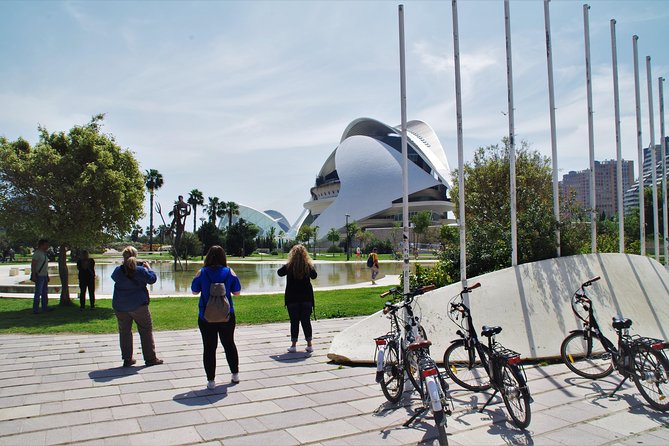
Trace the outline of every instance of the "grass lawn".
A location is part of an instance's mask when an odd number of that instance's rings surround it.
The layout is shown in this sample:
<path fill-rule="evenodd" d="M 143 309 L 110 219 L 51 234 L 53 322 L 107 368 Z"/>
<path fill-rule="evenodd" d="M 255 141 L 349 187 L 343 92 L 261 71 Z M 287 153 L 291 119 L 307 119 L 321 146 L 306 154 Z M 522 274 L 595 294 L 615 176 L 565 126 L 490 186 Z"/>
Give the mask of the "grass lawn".
<path fill-rule="evenodd" d="M 50 299 L 53 311 L 36 315 L 32 315 L 32 299 L 23 299 L 1 298 L 0 303 L 0 334 L 19 333 L 28 334 L 81 333 L 117 333 L 117 322 L 109 299 L 97 300 L 95 310 L 80 311 L 78 301 L 73 300 L 73 305 L 68 307 L 58 306 L 56 297 Z M 383 308 L 385 300 L 378 297 L 385 290 L 380 288 L 358 288 L 352 289 L 316 292 L 316 314 L 318 319 L 369 315 Z M 150 306 L 155 330 L 197 329 L 197 311 L 198 297 L 189 298 L 181 297 L 152 299 Z M 244 295 L 234 298 L 235 311 L 237 318 L 237 324 L 255 324 L 288 321 L 288 316 L 283 301 L 283 294 L 271 295 Z"/>

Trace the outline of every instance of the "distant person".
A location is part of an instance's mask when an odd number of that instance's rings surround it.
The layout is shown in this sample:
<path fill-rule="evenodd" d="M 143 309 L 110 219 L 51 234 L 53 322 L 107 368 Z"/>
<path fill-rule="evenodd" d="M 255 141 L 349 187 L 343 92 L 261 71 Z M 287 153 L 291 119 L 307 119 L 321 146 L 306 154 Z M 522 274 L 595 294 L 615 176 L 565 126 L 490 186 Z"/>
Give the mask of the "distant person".
<path fill-rule="evenodd" d="M 214 245 L 207 252 L 204 262 L 204 267 L 199 270 L 192 281 L 191 288 L 194 295 L 200 294 L 199 304 L 198 323 L 203 343 L 203 363 L 207 379 L 207 389 L 215 389 L 216 354 L 219 338 L 224 349 L 228 365 L 230 369 L 232 383 L 239 383 L 239 362 L 238 351 L 234 341 L 234 333 L 236 325 L 233 296 L 240 296 L 241 287 L 239 279 L 233 270 L 227 266 L 227 256 L 222 246 Z M 225 284 L 225 293 L 229 303 L 229 319 L 225 322 L 208 322 L 205 315 L 210 296 L 211 285 L 219 283 Z"/>
<path fill-rule="evenodd" d="M 80 310 L 85 310 L 86 291 L 88 290 L 90 305 L 91 310 L 95 308 L 95 280 L 96 276 L 95 269 L 95 260 L 89 257 L 88 251 L 82 251 L 80 259 L 77 261 L 78 277 L 80 291 L 79 295 L 80 305 Z"/>
<path fill-rule="evenodd" d="M 15 251 L 11 246 L 9 249 L 9 260 L 13 262 L 15 261 Z"/>
<path fill-rule="evenodd" d="M 369 256 L 368 261 L 368 265 L 371 269 L 371 276 L 372 284 L 376 284 L 375 280 L 378 275 L 379 271 L 379 266 L 377 248 L 373 248 L 373 249 Z"/>
<path fill-rule="evenodd" d="M 360 247 L 358 246 L 356 249 L 356 256 L 359 261 L 361 258 L 362 252 Z"/>
<path fill-rule="evenodd" d="M 313 351 L 312 341 L 313 335 L 310 320 L 311 314 L 315 307 L 314 294 L 311 279 L 317 279 L 317 273 L 314 268 L 313 263 L 304 245 L 298 244 L 291 249 L 286 264 L 277 271 L 278 275 L 287 277 L 284 299 L 290 319 L 291 346 L 286 350 L 291 353 L 296 352 L 296 345 L 299 334 L 300 323 L 307 345 L 305 350 L 309 353 Z"/>
<path fill-rule="evenodd" d="M 32 257 L 31 268 L 31 275 L 30 280 L 35 283 L 35 287 L 33 301 L 33 314 L 38 314 L 41 300 L 42 313 L 52 310 L 48 307 L 48 285 L 49 281 L 48 270 L 48 264 L 49 260 L 47 254 L 50 245 L 48 239 L 40 239 L 34 252 Z"/>
<path fill-rule="evenodd" d="M 163 360 L 157 358 L 152 328 L 152 320 L 149 308 L 149 295 L 147 284 L 154 284 L 157 279 L 156 274 L 150 268 L 148 262 L 137 262 L 137 250 L 131 246 L 127 246 L 123 252 L 123 264 L 115 268 L 111 276 L 112 280 L 115 281 L 112 302 L 112 306 L 115 311 L 118 323 L 120 345 L 124 367 L 130 367 L 137 362 L 133 357 L 133 339 L 132 328 L 133 320 L 136 324 L 142 347 L 142 352 L 146 366 L 152 366 L 162 364 Z"/>

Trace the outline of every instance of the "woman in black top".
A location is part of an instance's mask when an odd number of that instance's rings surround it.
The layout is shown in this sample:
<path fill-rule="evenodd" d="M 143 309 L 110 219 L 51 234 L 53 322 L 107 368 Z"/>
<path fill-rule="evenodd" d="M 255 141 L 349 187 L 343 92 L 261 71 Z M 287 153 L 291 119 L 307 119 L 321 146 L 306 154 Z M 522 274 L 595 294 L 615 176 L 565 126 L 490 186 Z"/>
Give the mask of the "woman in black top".
<path fill-rule="evenodd" d="M 88 251 L 84 250 L 81 254 L 81 258 L 77 261 L 78 277 L 80 292 L 79 296 L 80 302 L 80 309 L 84 310 L 85 306 L 86 294 L 88 288 L 91 309 L 95 308 L 95 280 L 96 276 L 95 269 L 95 260 L 89 257 Z"/>
<path fill-rule="evenodd" d="M 307 344 L 306 351 L 312 353 L 312 329 L 310 321 L 311 312 L 314 308 L 314 295 L 311 280 L 317 278 L 317 273 L 313 267 L 313 263 L 304 245 L 297 244 L 290 251 L 287 264 L 278 269 L 278 276 L 287 276 L 285 295 L 285 304 L 289 314 L 291 325 L 291 346 L 287 351 L 292 353 L 296 351 L 296 345 L 299 333 L 299 327 L 301 323 Z"/>

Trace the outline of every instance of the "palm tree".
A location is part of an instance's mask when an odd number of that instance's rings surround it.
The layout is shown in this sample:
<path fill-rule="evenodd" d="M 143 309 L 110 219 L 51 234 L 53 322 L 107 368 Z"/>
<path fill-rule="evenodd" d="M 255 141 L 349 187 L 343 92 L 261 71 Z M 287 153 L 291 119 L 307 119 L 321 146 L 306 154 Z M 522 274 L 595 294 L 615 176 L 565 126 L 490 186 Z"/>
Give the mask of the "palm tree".
<path fill-rule="evenodd" d="M 225 203 L 220 201 L 220 199 L 216 197 L 208 197 L 209 202 L 206 206 L 207 211 L 209 218 L 210 223 L 216 225 L 216 219 L 224 217 L 226 214 L 226 210 Z"/>
<path fill-rule="evenodd" d="M 229 221 L 228 224 L 228 228 L 230 228 L 233 215 L 236 216 L 240 215 L 239 209 L 239 205 L 236 203 L 231 201 L 226 203 L 227 213 Z"/>
<path fill-rule="evenodd" d="M 202 192 L 197 189 L 193 189 L 190 193 L 187 201 L 193 208 L 193 232 L 196 232 L 197 210 L 197 206 L 200 206 L 204 205 L 204 197 Z"/>
<path fill-rule="evenodd" d="M 153 218 L 154 196 L 155 191 L 161 188 L 164 182 L 163 177 L 161 173 L 154 169 L 150 169 L 145 172 L 144 178 L 145 184 L 150 194 L 150 220 L 149 243 L 149 250 L 152 251 L 153 231 Z"/>
<path fill-rule="evenodd" d="M 328 231 L 327 236 L 327 240 L 331 241 L 332 243 L 332 251 L 334 254 L 334 251 L 335 243 L 339 241 L 341 237 L 339 232 L 336 228 L 332 228 Z"/>

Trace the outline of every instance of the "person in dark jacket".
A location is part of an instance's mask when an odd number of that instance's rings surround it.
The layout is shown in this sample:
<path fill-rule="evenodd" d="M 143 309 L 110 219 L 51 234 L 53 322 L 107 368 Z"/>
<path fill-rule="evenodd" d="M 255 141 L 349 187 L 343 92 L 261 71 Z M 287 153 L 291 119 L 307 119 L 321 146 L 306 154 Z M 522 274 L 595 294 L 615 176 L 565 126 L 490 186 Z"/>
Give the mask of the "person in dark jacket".
<path fill-rule="evenodd" d="M 78 277 L 80 291 L 79 295 L 80 303 L 80 309 L 84 311 L 87 289 L 89 294 L 90 307 L 91 309 L 95 308 L 95 279 L 96 275 L 95 270 L 95 260 L 89 257 L 88 251 L 84 250 L 81 254 L 81 258 L 77 261 Z"/>
<path fill-rule="evenodd" d="M 148 262 L 137 263 L 137 251 L 133 246 L 124 248 L 123 255 L 124 260 L 122 265 L 115 268 L 111 276 L 115 283 L 112 300 L 112 306 L 115 311 L 118 323 L 120 345 L 124 367 L 129 367 L 137 363 L 133 356 L 133 346 L 132 323 L 135 322 L 140 336 L 143 354 L 146 366 L 160 365 L 164 362 L 156 356 L 152 327 L 152 320 L 149 308 L 149 296 L 147 285 L 155 283 L 157 279 L 156 274 L 150 268 Z"/>
<path fill-rule="evenodd" d="M 285 303 L 290 319 L 291 345 L 287 351 L 291 353 L 296 352 L 296 345 L 299 333 L 299 327 L 301 323 L 307 345 L 306 352 L 313 352 L 312 340 L 313 336 L 310 318 L 315 306 L 313 289 L 311 279 L 317 279 L 317 273 L 307 250 L 303 245 L 298 244 L 291 249 L 287 263 L 277 271 L 278 275 L 287 277 L 285 293 Z"/>

